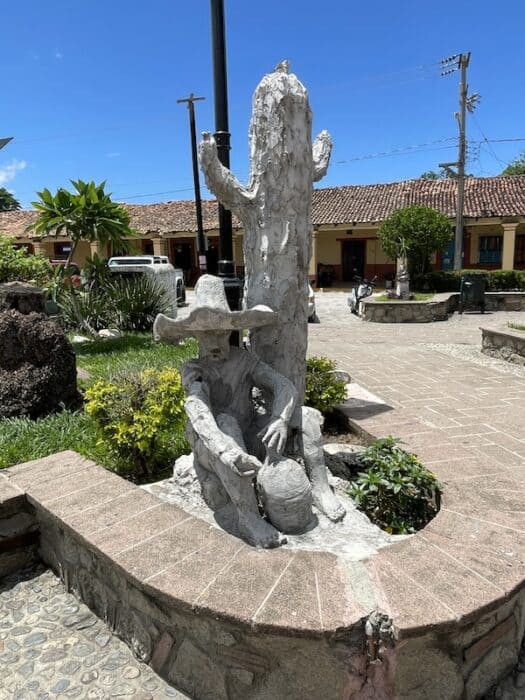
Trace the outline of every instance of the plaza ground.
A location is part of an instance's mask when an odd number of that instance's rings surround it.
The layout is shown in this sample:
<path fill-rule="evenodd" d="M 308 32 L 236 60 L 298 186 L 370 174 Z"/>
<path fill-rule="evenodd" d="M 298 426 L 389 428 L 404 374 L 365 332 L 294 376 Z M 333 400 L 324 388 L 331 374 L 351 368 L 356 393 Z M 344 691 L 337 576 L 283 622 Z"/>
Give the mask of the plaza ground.
<path fill-rule="evenodd" d="M 525 369 L 482 355 L 480 325 L 502 326 L 509 322 L 523 323 L 523 313 L 454 314 L 448 321 L 423 324 L 371 324 L 350 315 L 345 294 L 332 292 L 316 295 L 319 324 L 309 325 L 309 354 L 330 356 L 378 401 L 361 402 L 361 411 L 353 414 L 359 428 L 378 436 L 392 434 L 403 439 L 407 448 L 417 453 L 448 487 L 442 509 L 449 525 L 450 542 L 441 539 L 439 555 L 453 558 L 455 548 L 474 526 L 487 534 L 487 541 L 479 544 L 490 550 L 490 533 L 503 528 L 521 538 L 525 528 L 522 476 L 525 465 Z M 63 589 L 62 584 L 49 573 L 38 569 L 12 578 L 0 587 L 0 661 L 7 670 L 0 683 L 0 699 L 71 697 L 105 698 L 122 696 L 140 699 L 183 696 L 167 686 L 148 668 L 134 659 L 125 645 L 110 635 L 105 625 Z M 472 574 L 494 589 L 506 591 L 505 571 L 491 571 L 492 555 L 472 565 Z M 418 580 L 417 585 L 441 604 L 459 613 L 459 602 L 432 581 Z M 499 697 L 518 700 L 520 691 L 514 688 L 515 678 L 510 676 L 500 687 Z M 190 293 L 188 306 L 181 310 L 181 316 L 191 310 L 194 296 Z M 496 486 L 503 479 L 506 488 Z M 428 537 L 433 538 L 431 522 Z"/>

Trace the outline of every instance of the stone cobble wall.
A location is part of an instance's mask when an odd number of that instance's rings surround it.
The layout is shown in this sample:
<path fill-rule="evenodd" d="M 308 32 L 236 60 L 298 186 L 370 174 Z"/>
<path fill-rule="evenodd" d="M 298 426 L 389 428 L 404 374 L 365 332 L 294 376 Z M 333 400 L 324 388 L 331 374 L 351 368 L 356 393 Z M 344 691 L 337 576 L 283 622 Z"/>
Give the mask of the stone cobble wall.
<path fill-rule="evenodd" d="M 444 300 L 424 302 L 410 301 L 402 301 L 382 302 L 366 301 L 362 303 L 363 313 L 364 320 L 379 323 L 426 323 L 436 321 L 443 321 L 447 320 L 450 310 L 450 302 L 448 298 Z"/>
<path fill-rule="evenodd" d="M 61 528 L 53 517 L 39 511 L 42 558 L 60 575 L 68 590 L 73 592 L 104 621 L 115 634 L 125 640 L 138 658 L 149 665 L 163 678 L 197 700 L 273 700 L 286 697 L 292 700 L 302 700 L 306 697 L 332 699 L 347 698 L 375 698 L 379 700 L 391 700 L 391 692 L 382 688 L 383 678 L 376 680 L 370 677 L 362 627 L 327 638 L 305 638 L 252 631 L 244 625 L 217 619 L 206 611 L 201 612 L 176 606 L 143 583 L 132 580 L 101 553 L 93 551 L 70 531 Z M 366 688 L 366 692 L 359 694 L 361 688 Z"/>
<path fill-rule="evenodd" d="M 7 493 L 7 486 L 2 482 L 1 486 L 5 487 L 5 493 L 0 494 L 0 579 L 38 560 L 38 528 L 34 512 L 27 502 L 24 495 L 11 486 Z"/>
<path fill-rule="evenodd" d="M 512 363 L 525 366 L 525 332 L 515 331 L 511 329 L 504 329 L 482 328 L 482 352 L 487 355 L 505 360 Z"/>
<path fill-rule="evenodd" d="M 451 314 L 459 308 L 459 293 L 453 293 L 435 294 L 434 299 L 425 302 L 421 301 L 387 301 L 381 302 L 370 300 L 362 302 L 362 315 L 364 320 L 379 323 L 427 323 L 437 321 L 446 321 Z M 490 311 L 525 311 L 525 293 L 517 292 L 487 292 L 485 296 L 485 310 Z"/>

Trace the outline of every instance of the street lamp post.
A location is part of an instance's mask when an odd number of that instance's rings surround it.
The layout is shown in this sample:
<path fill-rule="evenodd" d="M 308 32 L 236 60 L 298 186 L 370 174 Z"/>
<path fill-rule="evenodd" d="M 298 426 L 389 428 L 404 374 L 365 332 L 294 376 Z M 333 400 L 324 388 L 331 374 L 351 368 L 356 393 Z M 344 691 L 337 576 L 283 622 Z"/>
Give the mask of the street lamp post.
<path fill-rule="evenodd" d="M 0 149 L 1 149 L 6 146 L 9 142 L 13 140 L 13 137 L 9 137 L 5 138 L 0 138 Z"/>
<path fill-rule="evenodd" d="M 219 160 L 228 169 L 230 165 L 230 137 L 228 121 L 227 83 L 226 64 L 225 37 L 224 0 L 211 0 L 211 20 L 214 87 L 215 126 L 216 130 L 214 136 L 217 146 Z M 235 273 L 233 257 L 232 213 L 219 203 L 219 244 L 220 259 L 218 263 L 218 275 L 224 278 L 225 289 L 229 305 L 232 310 L 239 310 L 241 302 L 241 284 Z"/>

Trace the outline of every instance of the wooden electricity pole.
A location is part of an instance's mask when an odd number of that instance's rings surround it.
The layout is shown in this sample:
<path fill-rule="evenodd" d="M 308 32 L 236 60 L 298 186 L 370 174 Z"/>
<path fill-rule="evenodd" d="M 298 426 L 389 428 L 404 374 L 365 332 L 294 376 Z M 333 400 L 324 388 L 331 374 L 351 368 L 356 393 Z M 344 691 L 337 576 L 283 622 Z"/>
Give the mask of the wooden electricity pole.
<path fill-rule="evenodd" d="M 455 229 L 454 262 L 453 266 L 456 271 L 463 267 L 463 223 L 465 176 L 466 146 L 466 110 L 473 111 L 476 100 L 480 98 L 477 94 L 469 105 L 467 77 L 467 71 L 471 53 L 467 52 L 452 57 L 442 62 L 444 69 L 441 75 L 446 75 L 459 69 L 460 73 L 459 94 L 459 111 L 456 115 L 459 130 L 458 149 L 458 158 L 456 162 L 439 164 L 449 175 L 457 180 L 456 224 Z M 458 170 L 453 170 L 454 166 Z"/>
<path fill-rule="evenodd" d="M 177 103 L 187 103 L 189 112 L 190 130 L 190 135 L 192 158 L 194 185 L 195 201 L 198 238 L 199 266 L 201 272 L 205 273 L 207 269 L 206 259 L 207 247 L 207 241 L 203 227 L 202 209 L 199 174 L 197 152 L 195 119 L 194 102 L 204 100 L 204 97 L 195 97 L 192 92 L 188 98 L 177 99 Z"/>

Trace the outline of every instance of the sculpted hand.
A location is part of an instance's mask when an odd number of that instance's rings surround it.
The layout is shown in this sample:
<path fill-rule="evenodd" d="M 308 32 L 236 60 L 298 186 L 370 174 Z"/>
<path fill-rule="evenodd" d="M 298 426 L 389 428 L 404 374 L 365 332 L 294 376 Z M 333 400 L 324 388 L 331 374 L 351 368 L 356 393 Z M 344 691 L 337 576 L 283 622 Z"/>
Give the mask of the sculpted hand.
<path fill-rule="evenodd" d="M 281 418 L 273 420 L 262 433 L 261 438 L 266 447 L 275 451 L 279 454 L 282 454 L 288 437 L 288 422 Z"/>

